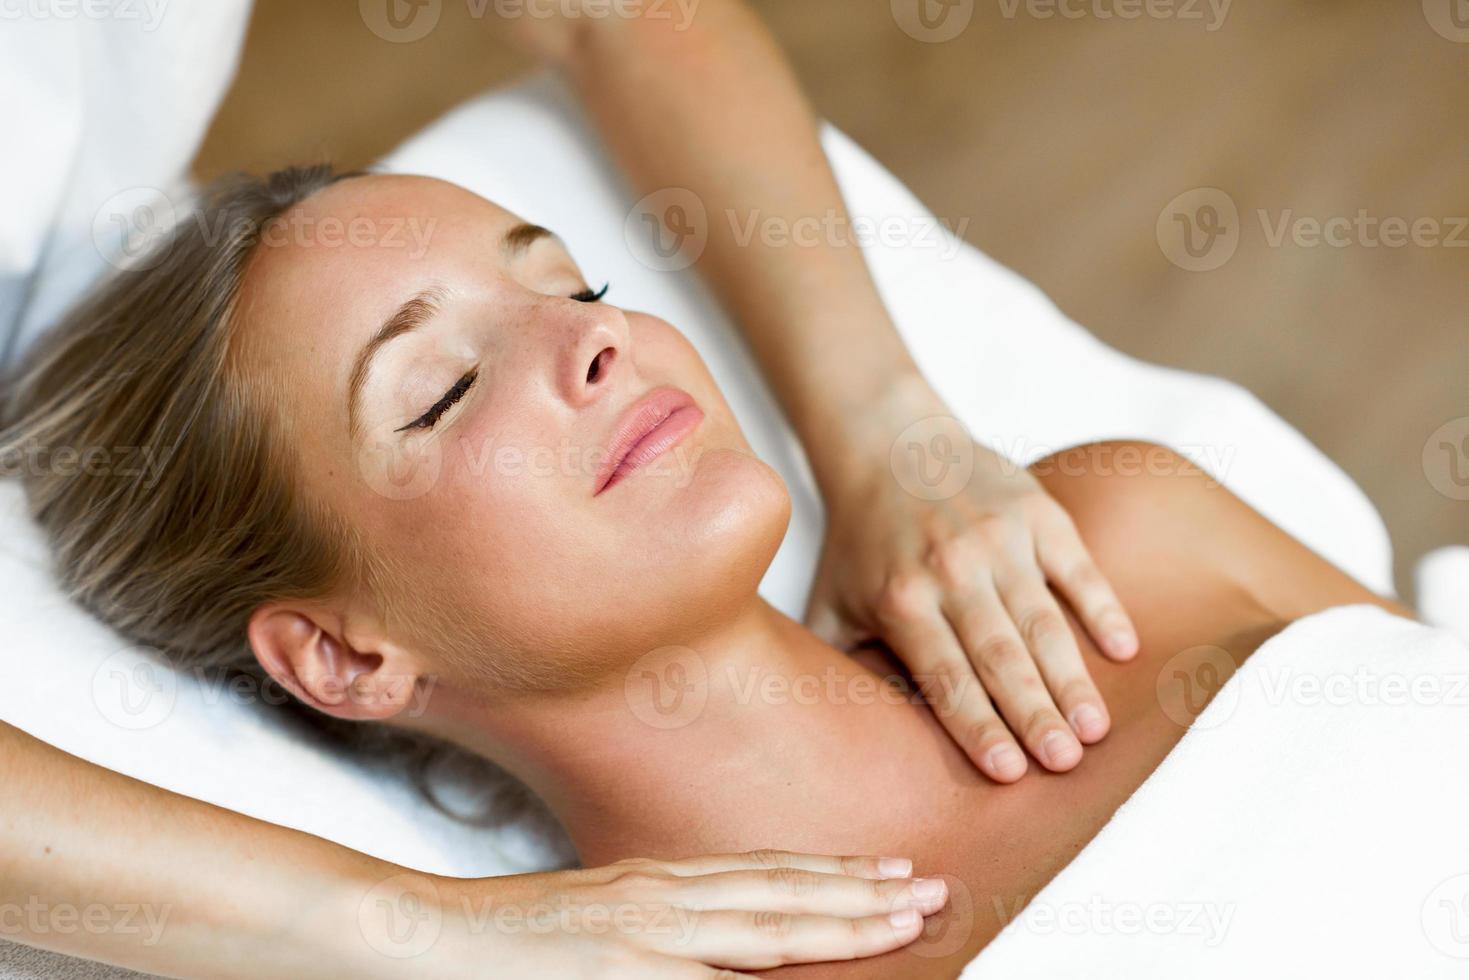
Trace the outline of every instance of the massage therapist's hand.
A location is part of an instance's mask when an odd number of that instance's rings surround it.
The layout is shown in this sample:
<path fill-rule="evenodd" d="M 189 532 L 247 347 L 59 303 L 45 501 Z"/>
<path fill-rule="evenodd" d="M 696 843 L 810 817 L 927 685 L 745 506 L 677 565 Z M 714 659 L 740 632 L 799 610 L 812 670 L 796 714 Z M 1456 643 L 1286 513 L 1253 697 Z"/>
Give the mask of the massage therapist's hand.
<path fill-rule="evenodd" d="M 910 861 L 859 857 L 835 857 L 766 851 L 674 861 L 631 860 L 600 868 L 479 880 L 436 879 L 429 898 L 442 913 L 442 937 L 424 964 L 435 975 L 493 976 L 506 978 L 595 977 L 604 980 L 675 980 L 743 976 L 735 971 L 768 969 L 788 964 L 864 958 L 904 947 L 920 935 L 924 917 L 944 907 L 948 895 L 942 879 L 912 879 Z M 397 896 L 390 899 L 389 908 L 410 907 Z"/>
<path fill-rule="evenodd" d="M 807 615 L 808 626 L 829 642 L 846 649 L 865 639 L 883 639 L 913 674 L 944 727 L 983 772 L 1002 783 L 1020 779 L 1028 765 L 1017 739 L 1050 771 L 1067 771 L 1079 763 L 1085 745 L 1104 737 L 1110 719 L 1050 585 L 1064 596 L 1100 649 L 1115 661 L 1131 658 L 1139 647 L 1134 627 L 1108 583 L 1093 562 L 1070 517 L 1027 470 L 970 441 L 927 384 L 916 378 L 875 403 L 843 441 L 846 458 L 840 478 L 822 481 L 828 512 L 827 537 Z"/>
<path fill-rule="evenodd" d="M 1050 769 L 1070 769 L 1082 752 L 1067 719 L 1087 742 L 1103 737 L 1108 717 L 1046 582 L 1056 585 L 1109 656 L 1126 659 L 1137 647 L 1131 624 L 1085 550 L 1069 518 L 1029 475 L 973 444 L 974 473 L 959 493 L 946 499 L 923 499 L 903 489 L 888 461 L 893 444 L 908 425 L 925 417 L 950 414 L 920 375 L 880 296 L 854 234 L 834 234 L 795 244 L 793 234 L 741 236 L 734 221 L 709 220 L 696 266 L 737 323 L 806 450 L 831 518 L 810 624 L 831 642 L 872 636 L 886 640 L 914 673 L 961 685 L 957 702 L 937 714 L 974 761 L 995 779 L 1014 781 L 1027 767 L 1010 730 Z M 773 38 L 743 0 L 703 0 L 689 24 L 670 16 L 554 18 L 521 26 L 530 49 L 562 70 L 640 195 L 676 188 L 693 195 L 708 215 L 757 216 L 770 228 L 849 228 L 845 204 L 818 138 L 818 123 Z M 667 222 L 683 208 L 665 208 Z"/>

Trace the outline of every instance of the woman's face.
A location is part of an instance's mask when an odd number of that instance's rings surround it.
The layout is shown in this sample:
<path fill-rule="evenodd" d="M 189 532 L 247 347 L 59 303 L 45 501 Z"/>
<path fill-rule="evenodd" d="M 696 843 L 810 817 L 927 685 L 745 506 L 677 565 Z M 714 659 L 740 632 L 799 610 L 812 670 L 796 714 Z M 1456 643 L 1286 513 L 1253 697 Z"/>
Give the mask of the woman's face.
<path fill-rule="evenodd" d="M 585 278 L 557 238 L 456 185 L 420 177 L 372 176 L 341 181 L 311 197 L 265 235 L 246 275 L 241 304 L 241 371 L 262 373 L 302 469 L 308 493 L 346 517 L 390 572 L 393 605 L 412 612 L 393 625 L 396 639 L 433 658 L 433 637 L 449 636 L 461 658 L 466 651 L 533 684 L 625 665 L 628 659 L 675 641 L 747 605 L 785 530 L 790 505 L 781 479 L 753 454 L 699 355 L 678 331 L 659 319 L 594 300 L 602 281 Z"/>

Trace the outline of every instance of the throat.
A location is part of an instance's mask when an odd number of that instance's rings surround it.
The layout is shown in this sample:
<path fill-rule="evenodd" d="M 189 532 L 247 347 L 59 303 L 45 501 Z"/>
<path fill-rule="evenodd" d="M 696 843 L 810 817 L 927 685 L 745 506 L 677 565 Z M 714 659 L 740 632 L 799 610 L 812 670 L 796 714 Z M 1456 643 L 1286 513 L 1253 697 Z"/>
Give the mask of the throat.
<path fill-rule="evenodd" d="M 633 856 L 667 858 L 768 848 L 834 853 L 901 853 L 912 844 L 914 828 L 939 826 L 968 785 L 980 779 L 910 688 L 880 662 L 860 661 L 829 646 L 761 601 L 731 629 L 649 654 L 592 692 L 549 699 L 499 719 L 495 757 L 502 760 L 548 803 L 570 835 L 583 863 L 601 864 Z"/>

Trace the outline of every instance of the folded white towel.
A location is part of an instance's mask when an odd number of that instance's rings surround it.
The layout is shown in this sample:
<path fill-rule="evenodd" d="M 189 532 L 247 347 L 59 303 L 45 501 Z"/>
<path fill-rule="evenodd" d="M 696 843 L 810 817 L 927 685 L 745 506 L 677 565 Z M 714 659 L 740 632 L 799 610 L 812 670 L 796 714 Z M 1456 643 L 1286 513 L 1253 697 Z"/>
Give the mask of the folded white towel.
<path fill-rule="evenodd" d="M 1420 560 L 1415 570 L 1416 588 L 1420 613 L 1425 621 L 1450 631 L 1464 641 L 1469 643 L 1469 546 L 1453 546 L 1435 550 Z"/>
<path fill-rule="evenodd" d="M 1371 606 L 1335 609 L 1298 621 L 1260 648 L 1229 682 L 1156 772 L 1116 814 L 1092 843 L 1023 909 L 963 974 L 965 978 L 1216 978 L 1309 976 L 1446 978 L 1469 976 L 1469 751 L 1469 648 L 1447 633 L 1411 623 Z M 1000 899 L 1013 910 L 1017 896 Z"/>

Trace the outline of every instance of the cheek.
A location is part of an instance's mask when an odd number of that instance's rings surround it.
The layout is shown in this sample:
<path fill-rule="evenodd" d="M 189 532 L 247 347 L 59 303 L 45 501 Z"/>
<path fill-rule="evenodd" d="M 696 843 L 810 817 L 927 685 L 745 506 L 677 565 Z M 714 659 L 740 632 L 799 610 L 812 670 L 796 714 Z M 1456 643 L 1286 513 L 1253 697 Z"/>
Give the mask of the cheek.
<path fill-rule="evenodd" d="M 706 451 L 692 472 L 690 482 L 675 493 L 653 496 L 651 505 L 618 507 L 613 544 L 596 562 L 573 572 L 582 595 L 594 598 L 603 637 L 616 643 L 614 654 L 636 657 L 660 646 L 687 641 L 690 633 L 743 611 L 751 601 L 785 533 L 790 514 L 790 500 L 784 483 L 774 470 L 742 449 L 720 448 Z M 643 503 L 629 494 L 626 500 L 630 505 Z"/>
<path fill-rule="evenodd" d="M 678 384 L 693 393 L 706 412 L 706 421 L 689 445 L 664 457 L 664 465 L 596 499 L 589 494 L 593 465 L 545 444 L 541 421 L 521 415 L 518 432 L 469 430 L 445 452 L 442 476 L 429 494 L 396 508 L 384 536 L 418 580 L 413 589 L 432 588 L 436 607 L 478 635 L 468 643 L 484 657 L 531 670 L 554 671 L 569 658 L 580 667 L 614 669 L 658 646 L 685 641 L 689 631 L 746 608 L 785 533 L 790 514 L 789 494 L 777 473 L 754 456 L 701 360 L 681 334 L 659 321 L 639 315 L 636 338 L 637 369 L 645 382 Z"/>
<path fill-rule="evenodd" d="M 357 500 L 360 526 L 388 562 L 395 596 L 409 618 L 421 616 L 430 621 L 404 623 L 407 632 L 424 643 L 452 629 L 457 647 L 488 658 L 514 657 L 539 650 L 572 647 L 581 642 L 580 624 L 559 605 L 569 583 L 583 573 L 584 557 L 610 551 L 606 530 L 578 521 L 572 500 L 581 475 L 570 472 L 561 454 L 535 440 L 504 434 L 491 440 L 468 432 L 441 442 L 433 478 L 408 500 L 370 492 Z"/>
<path fill-rule="evenodd" d="M 582 581 L 603 554 L 613 550 L 610 531 L 579 520 L 566 492 L 566 479 L 559 463 L 507 454 L 484 475 L 469 474 L 438 502 L 444 532 L 433 535 L 426 559 L 438 551 L 440 575 L 454 585 L 461 617 L 478 624 L 498 651 L 534 655 L 537 651 L 578 646 L 585 640 L 585 619 L 596 614 L 598 595 Z"/>
<path fill-rule="evenodd" d="M 644 500 L 627 493 L 622 500 L 634 506 L 601 506 L 612 499 L 570 504 L 537 476 L 497 474 L 493 482 L 440 495 L 420 512 L 411 526 L 395 529 L 414 567 L 428 570 L 421 579 L 437 589 L 437 607 L 449 609 L 455 622 L 480 634 L 470 642 L 477 655 L 522 673 L 552 672 L 545 682 L 554 684 L 567 668 L 616 670 L 649 650 L 686 640 L 691 631 L 742 611 L 752 598 L 784 534 L 791 510 L 786 488 L 774 470 L 742 450 L 718 449 L 705 453 L 687 486 L 669 496 L 658 496 L 649 513 L 640 513 Z"/>
<path fill-rule="evenodd" d="M 627 315 L 639 375 L 650 384 L 671 384 L 683 388 L 693 395 L 708 416 L 719 420 L 730 432 L 731 440 L 747 450 L 748 445 L 733 419 L 733 415 L 719 387 L 702 358 L 684 335 L 665 321 L 643 314 L 631 313 Z"/>

